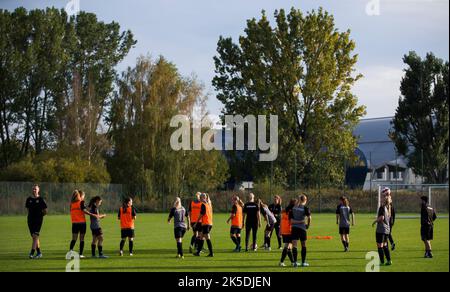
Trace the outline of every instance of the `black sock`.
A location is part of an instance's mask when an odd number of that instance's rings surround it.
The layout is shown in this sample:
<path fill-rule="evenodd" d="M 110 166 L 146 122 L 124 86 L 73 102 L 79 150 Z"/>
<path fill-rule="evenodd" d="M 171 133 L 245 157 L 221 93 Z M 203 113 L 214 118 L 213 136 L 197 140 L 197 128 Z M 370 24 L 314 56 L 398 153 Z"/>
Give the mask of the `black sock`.
<path fill-rule="evenodd" d="M 302 247 L 301 253 L 302 263 L 305 263 L 306 261 L 306 257 L 307 251 L 306 247 Z"/>
<path fill-rule="evenodd" d="M 383 248 L 378 248 L 378 252 L 381 265 L 382 264 L 384 264 L 384 255 Z"/>
<path fill-rule="evenodd" d="M 271 245 L 271 240 L 269 236 L 267 236 L 266 239 L 267 243 L 267 247 L 270 247 Z"/>
<path fill-rule="evenodd" d="M 133 253 L 134 242 L 131 240 L 129 240 L 129 252 L 130 254 Z"/>
<path fill-rule="evenodd" d="M 207 244 L 209 251 L 210 254 L 213 255 L 213 250 L 212 243 L 210 239 L 205 240 L 207 241 Z"/>
<path fill-rule="evenodd" d="M 84 241 L 81 241 L 80 239 L 80 255 L 83 255 L 84 247 Z"/>
<path fill-rule="evenodd" d="M 287 255 L 288 251 L 289 250 L 285 247 L 282 252 L 282 255 L 280 261 L 281 262 L 283 263 Z"/>
<path fill-rule="evenodd" d="M 345 249 L 347 246 L 346 245 L 346 241 L 343 240 L 342 243 Z"/>
<path fill-rule="evenodd" d="M 298 252 L 297 247 L 293 247 L 292 250 L 292 252 L 294 263 L 296 263 L 298 258 Z"/>
<path fill-rule="evenodd" d="M 388 246 L 386 246 L 382 249 L 384 250 L 384 255 L 385 253 L 386 259 L 387 261 L 391 261 L 390 251 L 389 250 Z"/>
<path fill-rule="evenodd" d="M 36 250 L 37 254 L 41 254 L 41 252 L 40 248 L 36 248 Z"/>
<path fill-rule="evenodd" d="M 237 243 L 238 247 L 241 247 L 241 237 L 240 236 L 236 238 Z"/>
<path fill-rule="evenodd" d="M 349 248 L 349 243 L 350 242 L 346 241 L 346 247 Z"/>
<path fill-rule="evenodd" d="M 125 240 L 123 238 L 120 242 L 120 251 L 123 251 L 123 248 L 125 244 Z"/>
<path fill-rule="evenodd" d="M 178 242 L 177 243 L 177 249 L 178 255 L 183 256 L 182 245 L 182 243 Z"/>
<path fill-rule="evenodd" d="M 202 251 L 204 243 L 204 240 L 199 240 L 197 244 L 197 252 L 199 255 L 201 251 Z"/>
<path fill-rule="evenodd" d="M 96 254 L 96 245 L 95 244 L 91 244 L 91 253 L 94 258 Z"/>
<path fill-rule="evenodd" d="M 98 245 L 98 247 L 99 255 L 102 256 L 103 254 L 103 247 L 100 245 Z"/>
<path fill-rule="evenodd" d="M 30 255 L 34 255 L 35 251 L 35 249 L 31 249 L 30 254 Z"/>
<path fill-rule="evenodd" d="M 195 243 L 197 238 L 196 237 L 194 234 L 191 238 L 190 246 L 194 246 Z"/>
<path fill-rule="evenodd" d="M 237 247 L 238 246 L 237 239 L 236 237 L 232 236 L 231 235 L 231 239 L 236 246 Z"/>
<path fill-rule="evenodd" d="M 281 245 L 281 237 L 277 237 L 278 242 L 278 246 L 280 249 Z"/>
<path fill-rule="evenodd" d="M 70 243 L 70 248 L 68 249 L 73 250 L 74 247 L 76 243 L 76 240 L 72 240 Z"/>
<path fill-rule="evenodd" d="M 287 253 L 289 260 L 290 258 L 291 263 L 295 263 L 294 262 L 292 251 L 291 249 L 288 249 Z"/>

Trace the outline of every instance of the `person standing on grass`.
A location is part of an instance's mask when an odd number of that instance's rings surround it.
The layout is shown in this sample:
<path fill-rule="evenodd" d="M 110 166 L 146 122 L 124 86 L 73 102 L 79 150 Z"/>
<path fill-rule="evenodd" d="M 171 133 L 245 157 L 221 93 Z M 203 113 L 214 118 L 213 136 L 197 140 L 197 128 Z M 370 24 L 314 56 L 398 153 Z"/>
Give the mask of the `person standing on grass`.
<path fill-rule="evenodd" d="M 270 240 L 272 234 L 276 223 L 277 223 L 277 221 L 274 215 L 269 209 L 269 207 L 265 204 L 264 204 L 262 200 L 259 200 L 259 207 L 264 218 L 266 222 L 266 226 L 264 236 L 265 234 L 264 241 L 264 246 L 265 250 L 271 251 Z"/>
<path fill-rule="evenodd" d="M 344 196 L 340 198 L 340 203 L 337 208 L 336 213 L 336 223 L 339 227 L 339 232 L 342 243 L 344 247 L 344 252 L 347 252 L 349 249 L 349 243 L 350 223 L 353 227 L 355 223 L 355 218 L 354 213 L 352 209 L 349 204 L 349 200 Z"/>
<path fill-rule="evenodd" d="M 386 196 L 383 203 L 380 207 L 378 211 L 378 215 L 377 219 L 373 222 L 372 226 L 377 225 L 376 230 L 376 240 L 380 262 L 381 265 L 385 265 L 389 266 L 392 265 L 391 257 L 388 245 L 388 237 L 390 233 L 390 223 L 389 225 L 391 214 L 391 196 Z M 386 256 L 386 264 L 384 259 Z"/>
<path fill-rule="evenodd" d="M 306 262 L 307 248 L 306 250 L 307 232 L 311 223 L 311 213 L 309 209 L 306 205 L 307 201 L 307 196 L 303 194 L 299 198 L 296 205 L 292 209 L 291 214 L 290 212 L 292 239 L 292 250 L 294 262 L 294 267 L 298 267 L 299 265 L 297 261 L 298 253 L 298 241 L 300 241 L 302 246 L 301 253 L 301 257 L 302 261 L 301 266 L 303 267 L 307 267 L 310 265 Z"/>
<path fill-rule="evenodd" d="M 259 227 L 261 227 L 261 222 L 259 205 L 255 201 L 255 197 L 253 193 L 250 193 L 248 197 L 248 202 L 244 204 L 243 212 L 243 216 L 244 226 L 246 231 L 245 246 L 246 246 L 245 251 L 248 252 L 250 233 L 252 233 L 252 237 L 253 241 L 252 246 L 253 251 L 257 252 L 257 232 Z"/>
<path fill-rule="evenodd" d="M 280 224 L 280 233 L 283 239 L 284 246 L 281 257 L 279 265 L 281 267 L 285 267 L 284 261 L 287 255 L 293 265 L 294 261 L 292 253 L 292 243 L 291 228 L 290 215 L 292 208 L 296 205 L 297 201 L 296 199 L 292 199 L 286 209 L 282 210 Z"/>
<path fill-rule="evenodd" d="M 200 194 L 200 199 L 202 203 L 200 214 L 197 220 L 198 225 L 201 221 L 202 229 L 200 234 L 200 239 L 197 244 L 197 252 L 193 256 L 200 256 L 205 240 L 207 243 L 209 253 L 207 257 L 214 257 L 212 244 L 210 234 L 213 224 L 213 213 L 212 204 L 210 200 L 208 195 L 204 193 Z"/>
<path fill-rule="evenodd" d="M 388 236 L 388 239 L 391 245 L 392 252 L 393 251 L 394 251 L 396 247 L 396 245 L 392 236 L 392 232 L 395 221 L 395 215 L 396 217 L 395 210 L 395 209 L 392 202 L 391 190 L 387 187 L 382 190 L 382 194 L 386 197 L 390 197 L 391 205 L 391 215 L 389 223 L 390 227 L 390 232 Z"/>
<path fill-rule="evenodd" d="M 123 201 L 123 205 L 120 208 L 118 214 L 118 218 L 120 221 L 121 233 L 121 237 L 119 255 L 123 257 L 123 249 L 127 238 L 128 238 L 129 248 L 129 255 L 133 257 L 134 237 L 135 239 L 134 223 L 136 219 L 136 211 L 133 205 L 133 201 L 131 198 L 127 198 Z"/>
<path fill-rule="evenodd" d="M 84 250 L 84 239 L 86 232 L 86 220 L 85 215 L 92 216 L 98 218 L 99 216 L 88 211 L 85 205 L 85 194 L 83 191 L 75 190 L 72 195 L 70 210 L 72 226 L 72 239 L 70 243 L 70 251 L 72 251 L 77 241 L 79 235 L 80 240 L 79 253 L 79 258 L 84 258 L 83 252 Z"/>
<path fill-rule="evenodd" d="M 182 240 L 187 230 L 189 230 L 189 216 L 185 209 L 181 204 L 181 200 L 178 196 L 174 203 L 173 207 L 170 211 L 168 219 L 168 223 L 171 223 L 172 218 L 174 218 L 174 234 L 177 246 L 177 258 L 184 259 L 183 249 L 182 244 Z"/>
<path fill-rule="evenodd" d="M 281 216 L 282 208 L 282 200 L 280 196 L 276 195 L 272 204 L 269 205 L 269 209 L 273 214 L 275 217 L 277 222 L 275 224 L 274 228 L 278 243 L 278 249 L 281 249 L 282 242 L 282 237 L 280 231 Z M 270 237 L 269 239 L 269 246 L 270 244 Z M 271 237 L 273 233 L 272 231 L 271 235 Z"/>
<path fill-rule="evenodd" d="M 40 189 L 38 185 L 34 185 L 32 191 L 32 196 L 28 197 L 25 206 L 28 211 L 27 222 L 30 234 L 32 238 L 32 247 L 29 256 L 30 259 L 38 259 L 42 257 L 40 246 L 40 239 L 39 241 L 40 232 L 43 222 L 43 218 L 47 213 L 47 205 L 44 199 L 39 196 Z M 36 256 L 33 255 L 37 252 Z"/>
<path fill-rule="evenodd" d="M 425 247 L 425 253 L 424 258 L 433 258 L 431 243 L 433 239 L 433 234 L 434 222 L 437 218 L 435 211 L 428 203 L 428 196 L 422 196 L 421 199 L 421 238 L 424 243 Z"/>
<path fill-rule="evenodd" d="M 200 211 L 202 203 L 200 200 L 200 192 L 196 192 L 194 200 L 190 203 L 189 207 L 188 212 L 191 222 L 190 222 L 193 233 L 190 244 L 189 251 L 191 254 L 195 249 L 196 251 L 196 244 L 200 239 L 199 237 L 201 229 L 201 223 L 200 221 L 198 225 L 196 220 L 197 220 L 200 214 Z"/>
<path fill-rule="evenodd" d="M 95 195 L 90 201 L 88 207 L 91 214 L 98 215 L 96 216 L 90 216 L 90 227 L 92 234 L 93 239 L 91 244 L 91 248 L 92 258 L 96 258 L 96 247 L 99 253 L 99 258 L 104 259 L 109 258 L 103 254 L 103 234 L 102 229 L 100 226 L 100 219 L 106 218 L 106 214 L 100 214 L 99 209 L 102 203 L 101 197 Z"/>
<path fill-rule="evenodd" d="M 234 250 L 232 251 L 236 252 L 240 252 L 241 250 L 241 232 L 243 224 L 243 208 L 244 204 L 237 195 L 232 197 L 232 204 L 233 204 L 230 216 L 227 221 L 227 224 L 231 223 L 230 235 L 231 239 L 235 245 L 236 246 Z"/>

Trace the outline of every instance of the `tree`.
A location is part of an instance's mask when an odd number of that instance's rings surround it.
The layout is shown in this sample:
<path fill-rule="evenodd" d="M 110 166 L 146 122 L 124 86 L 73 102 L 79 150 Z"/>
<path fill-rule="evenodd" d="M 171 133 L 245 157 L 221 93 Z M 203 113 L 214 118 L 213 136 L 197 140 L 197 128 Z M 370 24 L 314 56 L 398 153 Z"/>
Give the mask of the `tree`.
<path fill-rule="evenodd" d="M 232 39 L 220 37 L 217 49 L 218 55 L 214 57 L 216 72 L 213 84 L 218 93 L 217 97 L 224 105 L 223 114 L 279 115 L 279 156 L 275 163 L 273 172 L 279 174 L 279 179 L 285 179 L 291 187 L 296 176 L 302 184 L 315 184 L 321 180 L 334 183 L 342 181 L 344 177 L 344 163 L 350 164 L 355 161 L 354 150 L 356 146 L 356 140 L 352 133 L 354 126 L 365 113 L 364 107 L 357 105 L 357 97 L 351 93 L 351 88 L 362 75 L 354 74 L 357 55 L 353 54 L 355 43 L 350 38 L 350 31 L 340 32 L 335 28 L 333 17 L 321 9 L 303 15 L 301 11 L 292 8 L 287 16 L 283 9 L 274 12 L 276 26 L 272 27 L 263 10 L 261 20 L 252 19 L 247 21 L 245 36 L 240 36 L 238 44 L 233 43 Z M 251 161 L 241 161 L 240 163 L 254 166 L 255 171 L 253 175 L 256 180 L 262 180 L 271 173 L 271 163 L 262 164 L 254 160 L 255 155 L 245 155 Z M 295 159 L 299 161 L 294 173 Z"/>
<path fill-rule="evenodd" d="M 413 169 L 415 173 L 424 176 L 428 183 L 443 183 L 448 181 L 449 129 L 449 62 L 435 57 L 433 53 L 428 53 L 424 60 L 413 51 L 408 54 L 404 56 L 403 61 L 408 66 L 405 70 L 405 75 L 402 79 L 400 88 L 401 94 L 393 122 L 393 129 L 390 134 L 399 153 L 407 158 L 409 167 Z"/>
<path fill-rule="evenodd" d="M 199 84 L 195 77 L 184 77 L 180 75 L 175 65 L 169 62 L 163 57 L 153 60 L 149 57 L 139 57 L 135 67 L 127 69 L 118 80 L 118 90 L 112 103 L 108 123 L 111 129 L 109 134 L 112 142 L 112 151 L 111 156 L 108 160 L 108 168 L 115 183 L 126 183 L 129 187 L 129 192 L 133 194 L 150 195 L 178 195 L 202 188 L 212 189 L 223 183 L 226 179 L 226 163 L 219 152 L 197 151 L 176 152 L 170 146 L 170 137 L 174 129 L 170 127 L 170 121 L 174 115 L 183 114 L 192 118 L 194 106 L 203 104 L 206 98 L 203 92 L 203 86 Z"/>

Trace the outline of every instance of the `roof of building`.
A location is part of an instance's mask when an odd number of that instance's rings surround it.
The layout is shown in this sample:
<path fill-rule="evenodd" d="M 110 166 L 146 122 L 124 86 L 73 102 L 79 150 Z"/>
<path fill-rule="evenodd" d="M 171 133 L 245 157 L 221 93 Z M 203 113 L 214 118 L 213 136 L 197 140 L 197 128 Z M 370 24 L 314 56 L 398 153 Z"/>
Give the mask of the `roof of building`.
<path fill-rule="evenodd" d="M 358 147 L 363 153 L 369 165 L 367 166 L 376 168 L 385 165 L 391 165 L 393 162 L 403 166 L 407 165 L 403 157 L 397 155 L 395 145 L 389 137 L 389 133 L 392 128 L 391 122 L 394 117 L 381 117 L 383 118 L 364 119 L 359 122 L 353 133 L 358 139 Z"/>

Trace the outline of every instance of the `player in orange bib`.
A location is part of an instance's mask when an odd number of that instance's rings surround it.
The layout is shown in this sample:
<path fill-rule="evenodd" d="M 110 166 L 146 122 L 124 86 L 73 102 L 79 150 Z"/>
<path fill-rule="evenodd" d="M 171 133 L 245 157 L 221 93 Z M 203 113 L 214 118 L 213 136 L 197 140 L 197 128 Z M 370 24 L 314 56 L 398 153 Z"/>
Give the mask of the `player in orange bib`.
<path fill-rule="evenodd" d="M 193 233 L 190 244 L 189 251 L 191 254 L 195 249 L 196 251 L 196 243 L 200 240 L 199 236 L 201 231 L 201 221 L 197 225 L 197 220 L 199 217 L 201 209 L 202 203 L 200 200 L 200 192 L 196 192 L 194 200 L 190 203 L 188 210 L 188 214 L 190 219 L 190 223 Z"/>
<path fill-rule="evenodd" d="M 282 267 L 285 267 L 284 261 L 286 257 L 287 255 L 292 263 L 290 264 L 294 264 L 294 261 L 292 253 L 292 243 L 291 230 L 290 213 L 293 207 L 296 205 L 297 201 L 296 199 L 292 199 L 286 209 L 282 210 L 281 215 L 280 230 L 280 234 L 282 237 L 284 245 L 279 265 Z"/>
<path fill-rule="evenodd" d="M 210 236 L 210 232 L 212 228 L 213 224 L 213 213 L 212 204 L 210 200 L 208 195 L 204 193 L 200 194 L 200 199 L 202 203 L 200 214 L 197 220 L 197 224 L 201 223 L 202 227 L 200 239 L 197 244 L 197 252 L 193 254 L 196 256 L 200 256 L 201 251 L 202 251 L 205 240 L 206 240 L 208 246 L 209 252 L 208 257 L 213 257 L 213 250 Z"/>
<path fill-rule="evenodd" d="M 86 223 L 85 214 L 98 218 L 99 218 L 99 214 L 93 214 L 88 211 L 85 205 L 85 194 L 83 191 L 75 190 L 72 195 L 70 210 L 72 226 L 72 239 L 70 243 L 70 250 L 72 252 L 78 238 L 78 233 L 80 238 L 80 247 L 79 254 L 80 258 L 84 258 L 83 252 L 84 250 L 84 239 L 86 232 Z"/>
<path fill-rule="evenodd" d="M 118 214 L 118 219 L 120 220 L 121 234 L 120 248 L 119 255 L 123 257 L 123 250 L 125 242 L 128 237 L 129 243 L 129 256 L 133 256 L 134 239 L 135 235 L 134 228 L 134 222 L 136 218 L 136 211 L 133 205 L 133 200 L 130 198 L 126 198 L 123 203 L 122 207 L 120 207 Z"/>
<path fill-rule="evenodd" d="M 241 233 L 243 225 L 243 208 L 244 204 L 237 195 L 232 197 L 232 204 L 233 204 L 230 217 L 227 221 L 228 225 L 229 224 L 231 220 L 231 224 L 230 235 L 231 239 L 236 246 L 234 250 L 234 252 L 240 252 L 241 250 Z"/>

